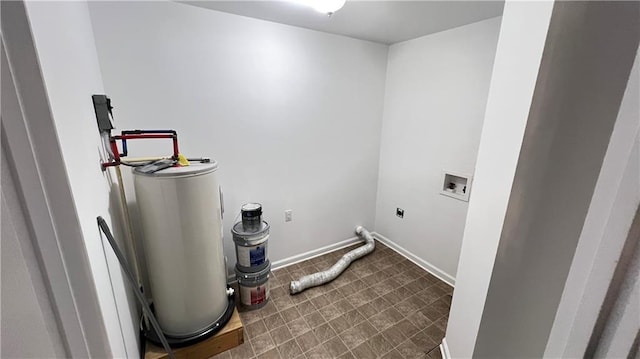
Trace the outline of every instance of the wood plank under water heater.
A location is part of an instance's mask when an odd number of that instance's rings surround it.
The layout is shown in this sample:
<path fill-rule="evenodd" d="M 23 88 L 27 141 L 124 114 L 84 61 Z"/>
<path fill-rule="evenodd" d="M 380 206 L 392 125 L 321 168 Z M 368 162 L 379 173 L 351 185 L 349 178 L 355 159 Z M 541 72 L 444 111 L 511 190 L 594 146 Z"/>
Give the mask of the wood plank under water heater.
<path fill-rule="evenodd" d="M 208 358 L 244 343 L 243 326 L 236 308 L 231 318 L 227 324 L 217 333 L 212 337 L 202 342 L 183 348 L 178 348 L 174 350 L 177 359 L 195 359 Z M 168 356 L 164 349 L 148 343 L 145 355 L 145 359 L 166 359 Z"/>

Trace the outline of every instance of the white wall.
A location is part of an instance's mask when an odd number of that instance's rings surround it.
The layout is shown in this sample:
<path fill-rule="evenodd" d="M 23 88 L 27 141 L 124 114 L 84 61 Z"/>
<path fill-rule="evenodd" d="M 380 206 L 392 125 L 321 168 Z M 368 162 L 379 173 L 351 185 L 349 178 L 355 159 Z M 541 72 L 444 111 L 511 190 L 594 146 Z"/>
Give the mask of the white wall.
<path fill-rule="evenodd" d="M 472 357 L 507 207 L 533 93 L 554 2 L 507 2 L 505 4 L 478 155 L 472 192 L 468 210 L 456 280 L 456 285 L 446 335 L 446 343 L 453 358 L 468 358 Z"/>
<path fill-rule="evenodd" d="M 382 132 L 376 218 L 376 231 L 417 257 L 423 265 L 450 283 L 454 283 L 462 239 L 468 203 L 441 195 L 443 170 L 472 174 L 476 160 L 501 18 L 497 17 L 389 46 L 389 51 Z M 396 207 L 405 209 L 404 218 L 396 217 Z"/>
<path fill-rule="evenodd" d="M 1 167 L 1 239 L 0 247 L 1 261 L 1 309 L 0 313 L 2 317 L 0 331 L 2 338 L 0 349 L 0 356 L 4 358 L 62 358 L 69 357 L 56 319 L 54 306 L 51 301 L 33 243 L 33 236 L 29 229 L 28 218 L 25 214 L 14 178 L 14 164 L 10 164 L 7 154 L 9 148 L 3 140 L 0 163 Z M 38 333 L 38 340 L 33 340 L 34 333 Z"/>
<path fill-rule="evenodd" d="M 470 205 L 459 271 L 459 278 L 445 339 L 453 357 L 542 357 L 585 219 L 637 49 L 638 33 L 637 3 L 584 2 L 532 3 L 506 2 L 503 22 L 476 172 L 476 195 Z M 485 157 L 485 149 L 497 149 L 507 138 L 514 148 Z M 479 188 L 485 189 L 495 186 L 489 196 L 478 202 Z M 530 60 L 514 64 L 525 54 Z M 519 86 L 504 86 L 515 80 Z M 517 32 L 527 29 L 526 37 Z"/>
<path fill-rule="evenodd" d="M 640 211 L 638 211 L 629 232 L 627 245 L 624 249 L 628 251 L 619 262 L 626 264 L 616 269 L 625 268 L 615 275 L 619 277 L 613 280 L 619 286 L 615 296 L 615 302 L 611 304 L 609 315 L 606 324 L 598 336 L 597 348 L 590 346 L 587 355 L 594 353 L 593 357 L 600 358 L 617 358 L 638 356 L 638 336 L 640 332 L 640 279 L 640 272 Z M 634 152 L 636 174 L 640 174 L 640 156 L 640 147 L 636 146 Z"/>
<path fill-rule="evenodd" d="M 513 185 L 474 353 L 478 357 L 539 357 L 543 356 L 583 227 L 628 82 L 640 39 L 640 2 L 556 2 L 554 6 Z"/>
<path fill-rule="evenodd" d="M 112 98 L 116 125 L 119 129 L 142 128 L 172 128 L 178 131 L 181 149 L 187 156 L 210 156 L 218 161 L 225 202 L 225 251 L 231 266 L 236 261 L 230 234 L 232 222 L 241 204 L 250 201 L 262 202 L 266 218 L 272 227 L 269 245 L 270 260 L 277 261 L 353 237 L 355 226 L 361 224 L 373 229 L 378 168 L 378 153 L 385 77 L 387 46 L 170 2 L 91 2 L 90 10 L 106 93 Z M 132 155 L 170 154 L 170 146 L 167 142 L 154 144 L 133 143 L 130 148 Z M 293 209 L 293 222 L 284 223 L 284 209 Z"/>
<path fill-rule="evenodd" d="M 137 340 L 137 315 L 127 296 L 128 284 L 124 284 L 118 263 L 107 244 L 103 248 L 103 242 L 96 223 L 96 218 L 99 214 L 111 223 L 112 212 L 118 215 L 118 210 L 110 200 L 112 181 L 100 170 L 101 148 L 91 98 L 92 94 L 104 92 L 87 4 L 83 2 L 26 2 L 27 11 L 42 73 L 62 152 L 94 280 L 110 346 L 113 357 L 138 357 Z"/>
<path fill-rule="evenodd" d="M 638 159 L 640 148 L 640 71 L 640 56 L 636 55 L 634 69 L 630 77 L 617 120 L 590 205 L 573 262 L 556 316 L 545 354 L 548 357 L 578 357 L 583 356 L 618 261 L 620 257 L 635 210 L 640 202 L 640 175 Z"/>

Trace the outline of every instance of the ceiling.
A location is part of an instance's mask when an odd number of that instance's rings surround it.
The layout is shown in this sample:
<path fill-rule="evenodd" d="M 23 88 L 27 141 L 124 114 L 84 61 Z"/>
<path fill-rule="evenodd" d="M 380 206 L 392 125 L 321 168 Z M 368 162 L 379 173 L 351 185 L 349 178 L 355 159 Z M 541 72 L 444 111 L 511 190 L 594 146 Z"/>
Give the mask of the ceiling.
<path fill-rule="evenodd" d="M 315 11 L 311 8 L 290 1 L 178 1 L 183 3 L 204 8 L 306 28 L 385 44 L 392 44 L 501 15 L 504 1 L 456 1 L 452 0 L 434 1 L 365 1 L 347 0 L 345 6 L 330 17 Z"/>

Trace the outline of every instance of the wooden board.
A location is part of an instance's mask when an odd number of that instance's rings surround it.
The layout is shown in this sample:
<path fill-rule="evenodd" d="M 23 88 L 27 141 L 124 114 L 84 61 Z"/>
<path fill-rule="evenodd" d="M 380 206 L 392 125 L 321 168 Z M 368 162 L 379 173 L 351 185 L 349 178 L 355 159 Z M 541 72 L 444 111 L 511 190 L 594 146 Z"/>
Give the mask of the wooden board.
<path fill-rule="evenodd" d="M 231 318 L 227 324 L 217 333 L 212 337 L 204 341 L 188 347 L 178 348 L 173 351 L 178 359 L 206 359 L 244 343 L 243 326 L 238 312 L 236 308 Z M 164 349 L 156 346 L 151 343 L 147 343 L 145 359 L 162 359 L 169 358 Z"/>

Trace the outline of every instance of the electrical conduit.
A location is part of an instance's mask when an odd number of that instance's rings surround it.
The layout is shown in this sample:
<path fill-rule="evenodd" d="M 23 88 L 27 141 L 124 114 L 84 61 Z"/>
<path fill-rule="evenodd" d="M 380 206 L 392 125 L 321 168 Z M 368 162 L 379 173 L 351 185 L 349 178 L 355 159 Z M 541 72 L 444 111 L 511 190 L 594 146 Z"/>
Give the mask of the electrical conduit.
<path fill-rule="evenodd" d="M 327 270 L 304 276 L 298 280 L 290 282 L 290 293 L 293 294 L 299 293 L 309 288 L 325 284 L 335 279 L 354 261 L 372 252 L 375 248 L 375 241 L 369 232 L 363 226 L 359 226 L 355 228 L 355 233 L 366 241 L 364 245 L 347 253 L 330 268 Z"/>

